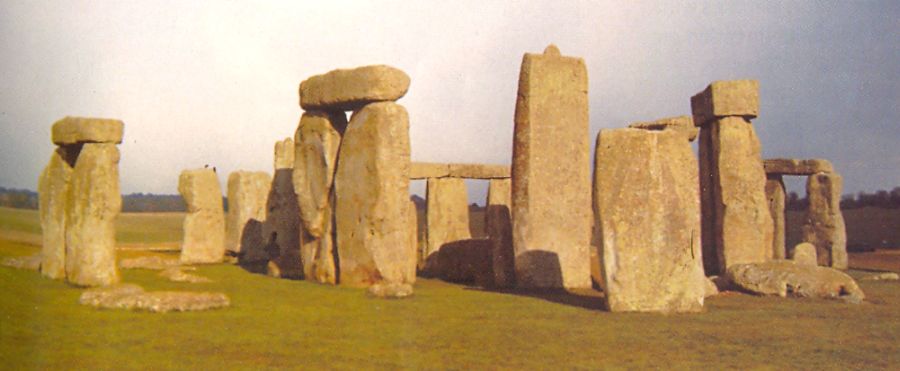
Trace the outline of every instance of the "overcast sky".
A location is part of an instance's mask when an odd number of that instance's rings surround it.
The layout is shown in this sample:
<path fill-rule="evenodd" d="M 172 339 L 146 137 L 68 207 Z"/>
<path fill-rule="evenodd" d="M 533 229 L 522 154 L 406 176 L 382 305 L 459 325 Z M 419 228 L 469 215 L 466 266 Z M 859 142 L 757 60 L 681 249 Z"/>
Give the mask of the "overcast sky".
<path fill-rule="evenodd" d="M 118 118 L 126 123 L 120 168 L 122 192 L 176 193 L 179 171 L 209 164 L 217 167 L 223 185 L 228 173 L 238 169 L 272 171 L 273 142 L 293 134 L 301 113 L 296 89 L 302 79 L 334 69 L 386 63 L 408 72 L 412 81 L 409 93 L 399 102 L 409 109 L 413 161 L 510 163 L 517 82 L 523 52 L 539 53 L 550 43 L 556 43 L 564 55 L 584 57 L 589 73 L 591 143 L 600 129 L 622 127 L 629 123 L 690 113 L 690 97 L 715 80 L 752 78 L 760 81 L 761 110 L 754 124 L 763 146 L 763 157 L 827 158 L 845 178 L 845 193 L 900 187 L 900 1 L 785 2 L 749 1 L 670 2 L 526 1 L 311 1 L 255 2 L 143 1 L 1 1 L 0 9 L 0 186 L 34 189 L 53 148 L 50 138 L 51 123 L 67 115 Z"/>

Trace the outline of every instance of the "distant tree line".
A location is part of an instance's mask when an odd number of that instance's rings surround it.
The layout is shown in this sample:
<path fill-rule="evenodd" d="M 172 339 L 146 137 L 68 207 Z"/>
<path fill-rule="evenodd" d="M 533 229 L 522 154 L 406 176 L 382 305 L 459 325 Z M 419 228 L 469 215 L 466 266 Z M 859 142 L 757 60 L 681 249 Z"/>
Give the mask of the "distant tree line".
<path fill-rule="evenodd" d="M 164 195 L 137 193 L 122 196 L 122 212 L 182 212 L 186 211 L 186 206 L 181 195 Z M 22 189 L 11 189 L 0 187 L 0 206 L 24 209 L 38 209 L 38 194 L 33 191 Z M 223 196 L 223 203 L 227 211 L 227 199 Z"/>
<path fill-rule="evenodd" d="M 840 202 L 841 209 L 854 209 L 866 207 L 875 207 L 889 209 L 893 209 L 900 208 L 900 187 L 894 187 L 891 191 L 879 190 L 873 193 L 861 192 L 855 195 L 843 195 Z M 808 208 L 809 202 L 807 197 L 800 198 L 796 192 L 790 192 L 787 196 L 785 208 L 788 210 L 804 210 Z"/>

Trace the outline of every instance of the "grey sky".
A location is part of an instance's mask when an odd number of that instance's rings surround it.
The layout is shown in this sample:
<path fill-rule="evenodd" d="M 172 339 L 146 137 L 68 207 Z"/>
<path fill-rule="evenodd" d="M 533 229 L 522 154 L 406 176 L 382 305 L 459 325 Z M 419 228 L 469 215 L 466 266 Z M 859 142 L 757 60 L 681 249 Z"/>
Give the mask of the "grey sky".
<path fill-rule="evenodd" d="M 413 160 L 509 164 L 518 73 L 523 52 L 541 52 L 548 43 L 556 43 L 564 54 L 584 57 L 588 67 L 592 143 L 600 128 L 622 127 L 632 122 L 690 113 L 689 98 L 713 80 L 750 78 L 761 81 L 761 116 L 754 121 L 766 157 L 829 158 L 845 178 L 845 194 L 900 186 L 900 109 L 900 2 L 686 2 L 476 1 L 326 2 L 258 2 L 3 1 L 0 10 L 0 186 L 35 189 L 39 173 L 50 157 L 50 124 L 67 115 L 119 118 L 126 124 L 121 163 L 122 192 L 175 193 L 181 169 L 215 165 L 223 182 L 228 172 L 239 169 L 272 171 L 273 142 L 292 135 L 302 111 L 297 104 L 297 86 L 304 78 L 334 69 L 382 63 L 404 69 L 412 78 L 411 90 L 400 102 L 409 109 Z"/>

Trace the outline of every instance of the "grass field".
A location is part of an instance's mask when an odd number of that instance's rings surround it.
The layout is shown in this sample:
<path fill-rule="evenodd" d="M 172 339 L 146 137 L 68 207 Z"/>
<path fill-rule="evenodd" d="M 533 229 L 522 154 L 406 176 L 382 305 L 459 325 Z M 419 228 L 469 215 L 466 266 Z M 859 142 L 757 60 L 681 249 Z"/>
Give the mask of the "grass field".
<path fill-rule="evenodd" d="M 379 300 L 366 297 L 363 290 L 276 279 L 250 274 L 232 265 L 201 266 L 196 272 L 213 280 L 211 284 L 171 283 L 146 270 L 123 270 L 124 281 L 140 284 L 147 289 L 206 290 L 226 292 L 232 300 L 232 308 L 208 312 L 159 314 L 97 310 L 76 304 L 81 291 L 58 281 L 43 279 L 35 272 L 0 267 L 0 364 L 9 369 L 534 369 L 599 369 L 648 368 L 681 369 L 892 369 L 900 362 L 900 283 L 861 281 L 869 302 L 858 306 L 824 300 L 763 298 L 729 292 L 707 300 L 707 313 L 688 315 L 620 314 L 604 312 L 596 293 L 496 293 L 430 280 L 419 280 L 414 298 L 403 300 Z M 148 246 L 177 242 L 180 237 L 180 215 L 170 214 L 151 219 L 125 214 L 119 235 Z M 8 230 L 33 231 L 35 218 L 0 209 L 0 256 L 30 255 L 38 251 L 37 245 L 4 239 Z M 119 256 L 155 254 L 175 256 L 171 253 L 125 250 Z"/>

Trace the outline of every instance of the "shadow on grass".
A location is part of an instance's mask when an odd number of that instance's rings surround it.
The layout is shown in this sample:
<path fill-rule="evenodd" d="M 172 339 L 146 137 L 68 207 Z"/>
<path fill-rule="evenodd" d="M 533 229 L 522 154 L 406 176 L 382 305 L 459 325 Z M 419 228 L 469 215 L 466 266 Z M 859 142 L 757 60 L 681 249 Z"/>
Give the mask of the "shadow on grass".
<path fill-rule="evenodd" d="M 572 290 L 548 288 L 544 289 L 494 289 L 468 286 L 464 289 L 484 292 L 502 294 L 521 296 L 539 299 L 554 303 L 559 304 L 593 310 L 606 311 L 604 297 L 604 293 L 590 289 L 572 289 Z"/>

